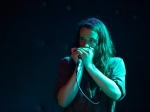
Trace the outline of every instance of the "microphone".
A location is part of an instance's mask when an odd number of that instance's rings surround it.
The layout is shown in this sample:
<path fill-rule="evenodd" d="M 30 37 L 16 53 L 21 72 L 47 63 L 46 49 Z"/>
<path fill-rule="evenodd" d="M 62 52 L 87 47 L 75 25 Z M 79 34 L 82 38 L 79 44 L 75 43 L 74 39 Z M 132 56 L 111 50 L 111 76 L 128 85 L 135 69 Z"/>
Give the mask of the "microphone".
<path fill-rule="evenodd" d="M 78 55 L 78 59 L 76 69 L 76 74 L 79 74 L 77 73 L 83 69 L 83 63 L 80 57 Z"/>

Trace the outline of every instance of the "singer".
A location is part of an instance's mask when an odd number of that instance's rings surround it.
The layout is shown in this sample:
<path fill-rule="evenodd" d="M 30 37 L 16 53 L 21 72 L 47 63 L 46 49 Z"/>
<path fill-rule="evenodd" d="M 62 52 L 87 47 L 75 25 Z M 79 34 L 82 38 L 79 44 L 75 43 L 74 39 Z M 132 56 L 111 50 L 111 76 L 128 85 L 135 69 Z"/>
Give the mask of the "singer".
<path fill-rule="evenodd" d="M 122 58 L 114 56 L 115 52 L 114 46 L 109 33 L 106 27 L 103 22 L 96 18 L 89 18 L 82 21 L 78 24 L 78 29 L 75 41 L 73 47 L 75 49 L 70 56 L 63 58 L 60 63 L 57 74 L 55 87 L 54 91 L 54 95 L 55 99 L 60 106 L 64 108 L 64 112 L 115 112 L 115 108 L 116 102 L 122 100 L 126 94 L 125 85 L 125 79 L 126 71 L 124 62 Z M 80 68 L 77 76 L 76 71 L 79 66 Z M 82 64 L 77 64 L 79 59 L 80 58 Z"/>

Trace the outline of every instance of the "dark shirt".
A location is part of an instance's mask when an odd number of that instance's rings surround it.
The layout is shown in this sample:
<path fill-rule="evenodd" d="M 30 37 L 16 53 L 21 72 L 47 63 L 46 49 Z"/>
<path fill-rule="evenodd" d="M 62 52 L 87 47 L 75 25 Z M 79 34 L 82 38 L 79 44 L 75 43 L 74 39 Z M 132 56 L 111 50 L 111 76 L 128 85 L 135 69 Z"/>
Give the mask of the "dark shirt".
<path fill-rule="evenodd" d="M 115 110 L 116 101 L 113 100 L 109 97 L 98 87 L 94 81 L 90 76 L 86 70 L 87 69 L 84 69 L 83 76 L 81 81 L 80 86 L 85 95 L 89 98 L 94 102 L 100 102 L 97 104 L 93 104 L 84 97 L 83 93 L 79 90 L 73 101 L 65 108 L 64 107 L 64 112 L 114 112 Z M 114 57 L 116 58 L 110 58 L 109 65 L 110 71 L 108 77 L 109 78 L 115 82 L 118 86 L 121 92 L 122 93 L 120 99 L 117 101 L 122 100 L 126 93 L 125 88 L 125 78 L 126 72 L 124 63 L 122 59 L 118 57 Z M 56 79 L 56 83 L 54 92 L 55 98 L 56 101 L 58 102 L 57 98 L 60 88 L 67 83 L 73 73 L 75 69 L 76 65 L 72 59 L 70 58 L 72 57 L 66 57 L 61 60 L 58 70 L 58 73 Z M 94 92 L 91 92 L 92 91 Z"/>

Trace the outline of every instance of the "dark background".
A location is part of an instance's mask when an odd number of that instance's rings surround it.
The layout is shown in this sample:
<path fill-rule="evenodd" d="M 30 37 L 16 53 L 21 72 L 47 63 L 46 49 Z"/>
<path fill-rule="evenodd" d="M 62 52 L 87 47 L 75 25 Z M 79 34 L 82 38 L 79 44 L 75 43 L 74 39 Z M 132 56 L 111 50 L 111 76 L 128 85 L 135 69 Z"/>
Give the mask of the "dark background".
<path fill-rule="evenodd" d="M 116 56 L 123 58 L 125 63 L 127 72 L 126 81 L 127 96 L 121 101 L 117 102 L 116 111 L 119 112 L 150 112 L 149 100 L 150 96 L 149 87 L 150 70 L 149 66 L 150 60 L 150 32 L 149 28 L 150 24 L 150 0 L 76 0 L 20 0 L 17 1 L 13 0 L 1 0 L 0 3 L 0 112 L 58 112 L 63 109 L 55 103 L 53 95 L 54 84 L 58 66 L 61 58 L 70 54 L 70 47 L 75 37 L 77 23 L 81 20 L 90 17 L 96 17 L 103 21 L 111 34 L 117 52 Z"/>

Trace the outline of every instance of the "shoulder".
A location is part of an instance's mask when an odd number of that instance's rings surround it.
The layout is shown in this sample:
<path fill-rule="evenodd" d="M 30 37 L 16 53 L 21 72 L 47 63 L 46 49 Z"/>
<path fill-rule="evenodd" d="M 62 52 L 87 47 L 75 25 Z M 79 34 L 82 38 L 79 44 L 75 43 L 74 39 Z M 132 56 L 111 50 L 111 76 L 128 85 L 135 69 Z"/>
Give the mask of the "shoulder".
<path fill-rule="evenodd" d="M 66 63 L 64 62 L 68 63 L 71 62 L 72 58 L 71 60 L 71 57 L 67 56 L 63 58 L 62 57 L 61 62 L 62 62 Z"/>
<path fill-rule="evenodd" d="M 73 66 L 74 68 L 75 64 L 73 60 L 70 56 L 67 56 L 61 59 L 61 63 L 62 65 L 66 65 L 72 67 Z"/>
<path fill-rule="evenodd" d="M 118 70 L 116 71 L 121 70 L 125 71 L 125 65 L 123 59 L 119 57 L 113 57 L 109 59 L 109 67 L 114 70 Z"/>
<path fill-rule="evenodd" d="M 109 60 L 109 64 L 110 66 L 115 65 L 120 63 L 124 63 L 123 59 L 119 57 L 111 57 Z"/>
<path fill-rule="evenodd" d="M 59 74 L 72 74 L 76 66 L 76 65 L 71 57 L 67 56 L 67 57 L 62 58 L 60 62 L 58 72 L 59 70 Z M 68 75 L 69 77 L 71 76 L 69 75 Z"/>
<path fill-rule="evenodd" d="M 60 60 L 71 60 L 71 57 L 69 56 L 65 56 L 67 57 L 64 57 Z"/>

